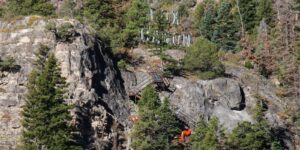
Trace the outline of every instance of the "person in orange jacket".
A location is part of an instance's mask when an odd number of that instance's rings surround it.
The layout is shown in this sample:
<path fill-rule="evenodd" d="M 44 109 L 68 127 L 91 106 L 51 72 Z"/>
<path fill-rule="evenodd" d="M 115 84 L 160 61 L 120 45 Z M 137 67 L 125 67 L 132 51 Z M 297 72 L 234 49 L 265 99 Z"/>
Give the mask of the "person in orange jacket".
<path fill-rule="evenodd" d="M 190 129 L 186 130 L 182 131 L 182 132 L 179 138 L 179 142 L 185 142 L 185 138 L 191 135 L 192 131 L 192 129 Z"/>

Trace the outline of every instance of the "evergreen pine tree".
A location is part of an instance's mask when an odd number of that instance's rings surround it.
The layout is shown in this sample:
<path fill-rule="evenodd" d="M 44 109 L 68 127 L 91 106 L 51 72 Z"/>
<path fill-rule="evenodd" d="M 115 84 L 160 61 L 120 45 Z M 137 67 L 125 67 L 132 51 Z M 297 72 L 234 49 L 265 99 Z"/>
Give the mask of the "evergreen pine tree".
<path fill-rule="evenodd" d="M 160 124 L 160 130 L 158 136 L 158 140 L 162 146 L 163 147 L 165 147 L 162 149 L 170 149 L 173 145 L 170 144 L 173 139 L 180 134 L 179 126 L 179 122 L 176 119 L 176 117 L 174 113 L 170 110 L 170 106 L 169 99 L 165 98 L 163 102 L 159 109 L 158 108 L 157 113 L 158 119 L 157 119 L 159 126 Z"/>
<path fill-rule="evenodd" d="M 122 49 L 124 46 L 124 39 L 122 33 L 123 30 L 125 25 L 125 14 L 124 16 L 126 6 L 119 8 L 125 3 L 127 2 L 120 0 L 85 0 L 81 2 L 83 2 L 83 6 L 80 10 L 79 12 L 75 12 L 76 16 L 76 18 L 82 21 L 83 22 L 87 23 L 95 29 L 95 33 L 101 40 L 106 47 L 111 47 L 114 53 L 115 52 L 119 52 L 116 50 Z"/>
<path fill-rule="evenodd" d="M 159 55 L 161 55 L 164 48 L 165 48 L 166 44 L 165 39 L 167 34 L 168 36 L 169 32 L 168 34 L 169 25 L 170 25 L 165 15 L 162 10 L 157 10 L 155 13 L 153 19 L 154 17 L 153 21 L 150 22 L 150 36 L 155 39 L 153 40 L 152 38 L 152 43 L 155 47 L 156 49 L 155 53 Z"/>
<path fill-rule="evenodd" d="M 182 4 L 180 5 L 179 5 L 177 10 L 178 12 L 179 18 L 189 17 L 189 12 L 187 6 L 183 4 Z"/>
<path fill-rule="evenodd" d="M 235 149 L 237 148 L 243 150 L 253 149 L 256 150 L 269 150 L 271 147 L 272 141 L 270 131 L 267 127 L 268 126 L 262 126 L 259 124 L 252 124 L 249 122 L 243 122 L 238 125 L 232 132 L 232 133 L 229 137 L 229 143 L 230 149 Z"/>
<path fill-rule="evenodd" d="M 221 130 L 219 126 L 219 122 L 217 118 L 215 117 L 214 117 L 207 123 L 202 119 L 199 120 L 193 133 L 190 138 L 191 144 L 191 149 L 194 150 L 216 150 L 221 149 L 221 145 L 222 145 L 220 140 L 222 139 L 223 141 L 223 136 L 224 134 L 222 130 Z"/>
<path fill-rule="evenodd" d="M 23 16 L 30 15 L 36 15 L 49 16 L 54 15 L 55 11 L 54 7 L 49 1 L 45 0 L 8 0 L 7 3 L 6 15 L 10 16 L 14 16 L 25 15 Z"/>
<path fill-rule="evenodd" d="M 115 16 L 114 10 L 112 4 L 114 3 L 110 0 L 84 0 L 83 2 L 83 6 L 81 14 L 80 18 L 81 17 L 83 17 L 83 20 L 87 20 L 92 26 L 95 29 L 99 32 L 101 31 L 101 29 L 108 25 L 108 26 L 114 22 L 112 20 Z"/>
<path fill-rule="evenodd" d="M 22 144 L 20 147 L 24 150 L 37 150 L 41 149 L 56 150 L 77 150 L 82 149 L 74 143 L 72 135 L 72 129 L 70 125 L 71 116 L 69 110 L 72 108 L 64 102 L 64 97 L 66 85 L 65 80 L 60 74 L 60 68 L 58 67 L 58 63 L 54 55 L 49 53 L 48 58 L 45 49 L 40 51 L 37 62 L 37 68 L 32 71 L 29 77 L 28 88 L 27 100 L 25 101 L 25 105 L 22 113 L 23 117 L 22 124 L 23 128 L 22 137 Z"/>
<path fill-rule="evenodd" d="M 203 16 L 202 15 L 200 22 L 199 20 L 199 25 L 198 27 L 201 35 L 206 38 L 210 40 L 212 40 L 213 36 L 213 31 L 214 31 L 213 27 L 215 23 L 216 11 L 216 5 L 215 1 L 207 0 L 203 3 L 204 7 Z"/>
<path fill-rule="evenodd" d="M 255 0 L 239 0 L 239 6 L 243 21 L 244 22 L 246 31 L 251 32 L 252 32 L 255 26 L 258 25 L 257 17 L 256 15 L 257 1 Z"/>
<path fill-rule="evenodd" d="M 179 134 L 178 123 L 176 120 L 174 115 L 169 108 L 168 100 L 165 100 L 163 104 L 160 103 L 158 95 L 152 87 L 147 87 L 144 91 L 141 99 L 138 104 L 139 108 L 138 112 L 140 119 L 138 123 L 134 125 L 132 135 L 133 142 L 132 143 L 132 148 L 139 150 L 148 150 L 167 149 L 171 147 L 171 143 L 170 143 L 173 139 L 175 135 Z"/>
<path fill-rule="evenodd" d="M 139 106 L 141 112 L 143 112 L 145 110 L 155 110 L 159 108 L 160 104 L 159 97 L 157 93 L 156 93 L 154 88 L 150 87 L 147 87 L 143 92 L 141 100 L 138 102 L 138 106 Z"/>
<path fill-rule="evenodd" d="M 229 135 L 228 143 L 229 149 L 237 149 L 246 150 L 250 149 L 257 150 L 268 150 L 270 149 L 275 150 L 282 149 L 282 148 L 279 141 L 274 134 L 271 128 L 268 124 L 266 119 L 264 117 L 264 112 L 265 110 L 263 106 L 263 101 L 259 100 L 256 105 L 255 109 L 254 110 L 254 118 L 256 121 L 255 125 L 249 122 L 243 122 L 239 124 L 238 125 L 232 132 L 233 133 Z"/>
<path fill-rule="evenodd" d="M 193 17 L 194 21 L 194 25 L 196 29 L 200 29 L 202 17 L 204 16 L 205 8 L 205 1 L 202 3 L 198 4 L 194 12 Z"/>
<path fill-rule="evenodd" d="M 256 13 L 258 23 L 259 22 L 264 19 L 269 26 L 271 24 L 273 19 L 272 17 L 273 17 L 272 0 L 258 0 L 257 8 Z"/>
<path fill-rule="evenodd" d="M 223 75 L 225 70 L 224 67 L 220 61 L 219 62 L 217 46 L 213 43 L 206 39 L 201 37 L 201 38 L 196 39 L 193 44 L 189 49 L 184 59 L 184 68 L 190 71 L 193 71 L 197 73 L 210 73 L 205 77 L 201 77 L 208 79 Z"/>
<path fill-rule="evenodd" d="M 124 30 L 123 33 L 123 37 L 125 41 L 125 47 L 133 47 L 137 46 L 138 42 L 140 41 L 139 38 L 140 38 L 139 33 L 142 28 L 146 28 L 148 27 L 149 19 L 148 15 L 149 11 L 149 7 L 147 1 L 148 0 L 133 0 L 131 3 L 131 5 L 127 12 L 125 16 L 125 20 L 126 25 Z"/>
<path fill-rule="evenodd" d="M 239 27 L 239 23 L 236 18 L 237 16 L 236 14 L 232 14 L 231 9 L 232 11 L 232 4 L 226 0 L 222 0 L 218 8 L 216 18 L 215 17 L 216 22 L 214 26 L 214 31 L 212 39 L 217 45 L 220 48 L 224 50 L 234 50 L 240 37 L 237 34 L 240 28 Z"/>
<path fill-rule="evenodd" d="M 160 149 L 161 147 L 155 142 L 157 142 L 156 138 L 158 133 L 159 127 L 160 126 L 156 120 L 156 110 L 159 109 L 159 101 L 157 93 L 155 92 L 153 88 L 147 87 L 144 91 L 142 95 L 142 97 L 138 104 L 139 108 L 139 112 L 138 112 L 140 119 L 140 120 L 133 128 L 132 138 L 133 140 L 132 147 L 135 149 L 139 150 L 143 150 Z"/>

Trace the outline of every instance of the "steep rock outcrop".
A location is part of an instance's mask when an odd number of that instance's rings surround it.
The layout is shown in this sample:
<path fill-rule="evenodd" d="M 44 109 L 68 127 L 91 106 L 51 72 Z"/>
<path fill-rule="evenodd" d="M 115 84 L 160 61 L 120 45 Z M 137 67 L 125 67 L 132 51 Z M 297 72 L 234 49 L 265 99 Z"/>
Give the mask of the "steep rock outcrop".
<path fill-rule="evenodd" d="M 256 102 L 260 99 L 264 101 L 268 108 L 266 113 L 266 117 L 276 133 L 286 145 L 288 149 L 295 149 L 294 142 L 294 136 L 279 116 L 280 112 L 284 111 L 284 107 L 285 103 L 276 95 L 276 88 L 270 81 L 250 70 L 240 67 L 232 65 L 226 65 L 226 73 L 228 74 L 228 78 L 220 78 L 212 80 L 191 80 L 181 77 L 175 77 L 171 80 L 170 91 L 164 91 L 160 92 L 161 99 L 168 96 L 172 108 L 178 119 L 179 119 L 188 125 L 193 128 L 200 116 L 207 120 L 213 116 L 218 117 L 223 127 L 229 131 L 236 127 L 239 123 L 244 121 L 255 122 L 253 115 L 253 108 L 255 108 Z M 134 71 L 132 72 L 121 72 L 124 79 L 125 86 L 129 89 L 143 81 L 141 79 L 148 75 L 146 72 Z"/>
<path fill-rule="evenodd" d="M 221 78 L 213 80 L 205 81 L 200 80 L 196 81 L 189 81 L 183 78 L 173 78 L 172 85 L 176 88 L 175 92 L 170 95 L 170 102 L 175 109 L 175 111 L 179 118 L 183 118 L 183 120 L 191 126 L 194 126 L 198 118 L 202 115 L 205 119 L 209 119 L 211 116 L 215 116 L 219 118 L 224 127 L 230 130 L 237 125 L 238 122 L 245 121 L 253 121 L 251 116 L 245 109 L 245 100 L 242 89 L 240 87 L 239 83 L 232 79 Z"/>
<path fill-rule="evenodd" d="M 207 81 L 201 80 L 192 81 L 182 77 L 174 77 L 171 81 L 170 89 L 175 89 L 175 91 L 166 91 L 160 92 L 161 100 L 164 97 L 168 97 L 173 110 L 176 114 L 178 118 L 193 128 L 201 114 L 205 119 L 209 119 L 212 116 L 217 116 L 220 120 L 223 125 L 230 130 L 236 126 L 238 122 L 244 121 L 248 121 L 253 122 L 251 115 L 246 109 L 245 94 L 239 83 L 236 80 L 227 78 L 221 78 Z M 136 71 L 132 72 L 127 72 L 123 71 L 122 74 L 124 81 L 126 89 L 130 89 L 139 84 L 143 82 L 143 78 L 145 78 L 150 75 L 148 73 Z"/>
<path fill-rule="evenodd" d="M 288 128 L 280 117 L 279 113 L 284 112 L 284 108 L 286 104 L 281 98 L 276 95 L 276 86 L 268 80 L 254 72 L 245 68 L 226 64 L 226 72 L 230 78 L 222 78 L 206 81 L 199 80 L 193 81 L 177 77 L 173 79 L 172 84 L 176 89 L 174 93 L 164 94 L 163 95 L 170 97 L 170 102 L 174 108 L 175 112 L 180 119 L 191 126 L 193 127 L 200 114 L 206 119 L 212 116 L 215 116 L 219 118 L 221 124 L 229 131 L 236 127 L 239 122 L 246 121 L 254 122 L 253 117 L 253 109 L 255 107 L 257 100 L 263 100 L 267 107 L 266 117 L 269 123 L 273 128 L 278 137 L 280 137 L 288 149 L 295 149 L 294 140 L 294 135 Z"/>
<path fill-rule="evenodd" d="M 20 66 L 20 70 L 13 72 L 0 72 L 0 79 L 0 149 L 4 150 L 15 147 L 19 140 L 21 128 L 20 123 L 21 116 L 20 115 L 21 108 L 24 103 L 25 98 L 28 75 L 33 68 L 33 63 L 35 59 L 34 53 L 41 43 L 50 47 L 60 63 L 62 74 L 67 80 L 68 85 L 67 103 L 75 104 L 76 108 L 72 112 L 74 118 L 72 123 L 77 126 L 80 132 L 77 136 L 78 140 L 85 149 L 120 149 L 124 143 L 124 127 L 129 124 L 127 120 L 129 113 L 129 108 L 128 103 L 119 72 L 116 68 L 111 56 L 110 50 L 102 46 L 101 41 L 89 35 L 91 33 L 89 29 L 75 20 L 49 20 L 57 25 L 62 24 L 67 22 L 72 24 L 76 32 L 76 36 L 72 38 L 72 41 L 66 42 L 57 42 L 56 38 L 54 34 L 45 29 L 47 22 L 37 16 L 33 21 L 33 17 L 27 17 L 20 20 L 17 20 L 12 23 L 0 22 L 0 56 L 5 57 L 10 56 L 16 59 L 16 63 Z"/>
<path fill-rule="evenodd" d="M 284 113 L 289 101 L 285 101 L 276 94 L 276 85 L 269 80 L 260 75 L 258 75 L 255 71 L 251 70 L 241 67 L 229 64 L 226 64 L 226 74 L 230 75 L 235 80 L 240 83 L 241 87 L 244 89 L 246 105 L 247 108 L 253 108 L 255 104 L 258 99 L 262 99 L 267 105 L 267 111 L 265 116 L 269 123 L 273 128 L 278 137 L 282 140 L 287 148 L 292 150 L 296 149 L 294 140 L 297 135 L 290 130 L 288 125 L 285 124 L 284 118 L 280 118 L 280 114 Z"/>

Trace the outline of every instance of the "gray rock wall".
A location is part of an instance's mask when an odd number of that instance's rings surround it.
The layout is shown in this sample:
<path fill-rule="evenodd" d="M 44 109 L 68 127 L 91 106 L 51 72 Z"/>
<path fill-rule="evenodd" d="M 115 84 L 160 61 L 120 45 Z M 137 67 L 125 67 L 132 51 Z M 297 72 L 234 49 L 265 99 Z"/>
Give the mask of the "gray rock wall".
<path fill-rule="evenodd" d="M 27 17 L 10 23 L 4 22 L 0 22 L 0 57 L 10 56 L 15 58 L 20 69 L 9 72 L 0 72 L 0 150 L 4 150 L 15 147 L 18 143 L 21 131 L 20 118 L 21 120 L 20 112 L 25 99 L 27 79 L 28 75 L 32 69 L 35 58 L 34 53 L 40 44 L 48 45 L 59 61 L 60 63 L 62 74 L 67 79 L 68 85 L 67 103 L 75 104 L 76 108 L 72 111 L 73 119 L 72 123 L 81 131 L 77 134 L 78 141 L 86 149 L 94 149 L 98 150 L 107 149 L 124 149 L 126 146 L 126 129 L 131 126 L 127 119 L 131 112 L 134 112 L 132 104 L 127 98 L 124 88 L 128 89 L 140 83 L 148 73 L 135 71 L 131 72 L 123 72 L 122 77 L 115 64 L 109 49 L 103 47 L 104 44 L 100 41 L 89 35 L 91 30 L 78 22 L 74 20 L 61 20 L 63 19 L 50 20 L 56 24 L 62 24 L 68 22 L 74 25 L 77 35 L 69 42 L 57 42 L 55 35 L 45 29 L 47 22 L 38 17 Z M 171 105 L 178 118 L 187 124 L 193 127 L 201 114 L 206 120 L 213 116 L 217 116 L 224 127 L 230 130 L 234 128 L 238 122 L 245 121 L 253 122 L 251 110 L 255 105 L 257 98 L 257 94 L 269 101 L 268 106 L 267 118 L 272 126 L 283 130 L 279 132 L 286 140 L 286 145 L 293 149 L 293 139 L 291 133 L 287 130 L 282 120 L 278 117 L 277 113 L 284 111 L 284 107 L 285 103 L 275 94 L 275 86 L 267 80 L 248 70 L 238 67 L 230 65 L 226 67 L 226 73 L 231 77 L 206 81 L 198 80 L 194 81 L 179 77 L 175 77 L 171 82 L 171 87 L 175 87 L 175 92 L 160 92 L 161 97 L 169 97 Z M 123 88 L 123 78 L 125 83 Z"/>
<path fill-rule="evenodd" d="M 170 89 L 175 89 L 175 91 L 166 91 L 160 92 L 161 99 L 168 97 L 170 101 L 171 107 L 178 119 L 186 123 L 189 127 L 194 128 L 196 123 L 200 116 L 207 120 L 214 116 L 218 118 L 223 127 L 229 132 L 237 126 L 241 122 L 246 121 L 254 123 L 253 114 L 253 110 L 259 97 L 264 99 L 268 106 L 268 109 L 266 113 L 266 117 L 276 133 L 286 145 L 288 149 L 295 150 L 294 139 L 294 135 L 288 128 L 278 114 L 284 110 L 285 104 L 276 94 L 276 88 L 271 82 L 252 71 L 236 66 L 226 65 L 226 72 L 229 76 L 226 78 L 220 78 L 212 80 L 192 80 L 181 77 L 175 77 L 170 81 L 171 85 Z M 139 80 L 146 76 L 148 73 L 137 71 L 131 72 L 122 72 L 126 87 L 130 88 L 140 82 Z"/>
<path fill-rule="evenodd" d="M 121 75 L 116 68 L 109 49 L 103 47 L 100 41 L 88 35 L 90 30 L 78 22 L 73 20 L 66 21 L 64 20 L 50 20 L 57 24 L 68 22 L 74 25 L 75 29 L 78 34 L 72 42 L 63 43 L 56 41 L 54 34 L 44 29 L 47 23 L 41 19 L 37 19 L 31 26 L 29 23 L 32 18 L 26 17 L 27 18 L 11 23 L 0 22 L 0 56 L 3 57 L 9 56 L 14 57 L 20 66 L 20 70 L 15 72 L 0 72 L 0 149 L 5 150 L 15 146 L 19 140 L 21 128 L 20 123 L 20 112 L 25 99 L 27 79 L 28 75 L 32 69 L 35 58 L 34 51 L 42 44 L 48 45 L 57 58 L 61 66 L 62 75 L 64 76 L 69 84 L 67 97 L 67 102 L 77 106 L 72 112 L 74 118 L 73 123 L 79 128 L 78 141 L 87 149 L 104 149 L 109 148 L 114 149 L 121 148 L 124 143 L 124 126 L 128 125 L 127 119 L 129 114 L 129 108 L 128 103 L 122 83 Z"/>
<path fill-rule="evenodd" d="M 198 80 L 200 81 L 189 81 L 183 78 L 174 78 L 172 82 L 173 86 L 176 87 L 175 92 L 170 95 L 170 102 L 175 109 L 179 117 L 185 119 L 190 118 L 186 121 L 190 126 L 194 126 L 201 114 L 206 120 L 214 116 L 218 117 L 221 124 L 223 124 L 226 129 L 231 130 L 236 126 L 238 122 L 245 121 L 253 122 L 251 115 L 246 111 L 245 106 L 245 101 L 244 94 L 238 82 L 232 79 L 222 78 L 206 81 Z"/>

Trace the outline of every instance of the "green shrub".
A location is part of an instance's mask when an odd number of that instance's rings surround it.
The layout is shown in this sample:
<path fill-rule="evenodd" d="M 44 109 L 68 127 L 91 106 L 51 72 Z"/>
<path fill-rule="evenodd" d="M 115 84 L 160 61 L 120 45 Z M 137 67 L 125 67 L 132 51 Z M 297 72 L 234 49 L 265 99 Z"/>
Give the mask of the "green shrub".
<path fill-rule="evenodd" d="M 124 31 L 125 25 L 126 27 L 125 22 L 129 21 L 126 19 L 125 15 L 128 9 L 127 7 L 122 7 L 119 9 L 120 7 L 113 7 L 116 6 L 122 6 L 124 3 L 124 1 L 116 0 L 84 0 L 82 4 L 84 6 L 78 10 L 74 12 L 75 18 L 79 20 L 84 23 L 88 23 L 95 30 L 94 34 L 100 38 L 103 43 L 110 47 L 115 52 L 123 48 L 124 44 L 124 40 L 122 32 Z"/>
<path fill-rule="evenodd" d="M 87 21 L 95 30 L 99 31 L 99 30 L 107 25 L 108 25 L 112 24 L 113 18 L 116 17 L 115 14 L 114 10 L 112 6 L 113 1 L 109 0 L 84 0 L 83 3 L 83 9 L 82 7 L 80 14 L 79 12 L 79 17 L 85 18 L 83 19 Z"/>
<path fill-rule="evenodd" d="M 198 72 L 197 75 L 200 79 L 204 80 L 208 80 L 213 79 L 218 77 L 218 76 L 215 72 L 209 71 L 205 71 L 207 72 Z"/>
<path fill-rule="evenodd" d="M 218 118 L 214 116 L 207 122 L 203 119 L 205 118 L 200 118 L 196 125 L 196 127 L 193 132 L 193 133 L 190 138 L 191 146 L 191 150 L 212 150 L 223 149 L 222 143 L 225 139 L 223 135 L 224 135 L 224 133 L 221 126 Z"/>
<path fill-rule="evenodd" d="M 7 7 L 5 10 L 5 15 L 10 16 L 20 16 L 35 15 L 50 16 L 55 14 L 55 9 L 53 5 L 49 2 L 44 0 L 20 0 L 10 0 L 8 1 L 7 2 Z"/>
<path fill-rule="evenodd" d="M 69 41 L 72 36 L 73 38 L 74 32 L 75 34 L 74 26 L 70 23 L 66 23 L 57 28 L 57 32 L 56 35 L 59 40 L 64 41 Z"/>
<path fill-rule="evenodd" d="M 56 30 L 56 24 L 52 22 L 48 22 L 45 27 L 46 29 L 52 32 L 55 32 Z"/>
<path fill-rule="evenodd" d="M 182 17 L 188 17 L 189 15 L 189 13 L 187 7 L 184 5 L 179 5 L 178 10 L 179 16 Z"/>
<path fill-rule="evenodd" d="M 126 64 L 125 60 L 121 59 L 123 60 L 118 61 L 118 65 L 117 63 L 118 68 L 122 70 L 126 70 L 127 66 L 127 62 Z"/>
<path fill-rule="evenodd" d="M 249 69 L 253 69 L 254 67 L 252 63 L 248 60 L 247 60 L 244 65 L 245 67 Z"/>
<path fill-rule="evenodd" d="M 8 57 L 2 60 L 0 57 L 0 71 L 9 71 L 15 67 L 16 66 L 15 59 L 11 57 Z"/>
<path fill-rule="evenodd" d="M 77 34 L 75 30 L 73 25 L 70 23 L 65 23 L 59 26 L 56 26 L 55 23 L 51 22 L 50 22 L 46 25 L 46 29 L 54 33 L 56 37 L 56 40 L 62 42 L 71 42 L 76 35 Z"/>
<path fill-rule="evenodd" d="M 172 0 L 164 0 L 160 2 L 160 7 L 164 6 L 165 5 L 171 5 L 175 2 Z"/>
<path fill-rule="evenodd" d="M 139 33 L 141 28 L 145 28 L 149 21 L 148 15 L 147 15 L 149 11 L 149 7 L 146 0 L 133 0 L 130 7 L 126 13 L 124 18 L 125 20 L 125 28 L 122 33 L 122 39 L 124 39 L 124 46 L 129 48 L 137 46 L 140 40 L 140 33 Z"/>
<path fill-rule="evenodd" d="M 174 59 L 170 56 L 163 53 L 161 53 L 160 56 L 161 59 L 164 63 L 164 76 L 167 77 L 171 78 L 174 75 L 178 76 L 179 75 L 182 73 L 182 66 L 181 62 Z"/>
<path fill-rule="evenodd" d="M 201 76 L 203 76 L 200 74 L 204 74 L 204 77 L 214 78 L 215 77 L 222 76 L 225 72 L 225 68 L 223 64 L 219 61 L 218 52 L 216 45 L 208 40 L 204 38 L 198 38 L 194 43 L 187 51 L 187 53 L 184 59 L 184 68 L 188 70 L 189 71 L 195 72 Z"/>
<path fill-rule="evenodd" d="M 176 76 L 180 76 L 182 73 L 182 66 L 179 64 L 172 63 L 170 64 L 166 64 L 164 67 L 164 73 L 163 71 L 164 76 L 170 78 L 174 76 L 174 75 Z"/>

